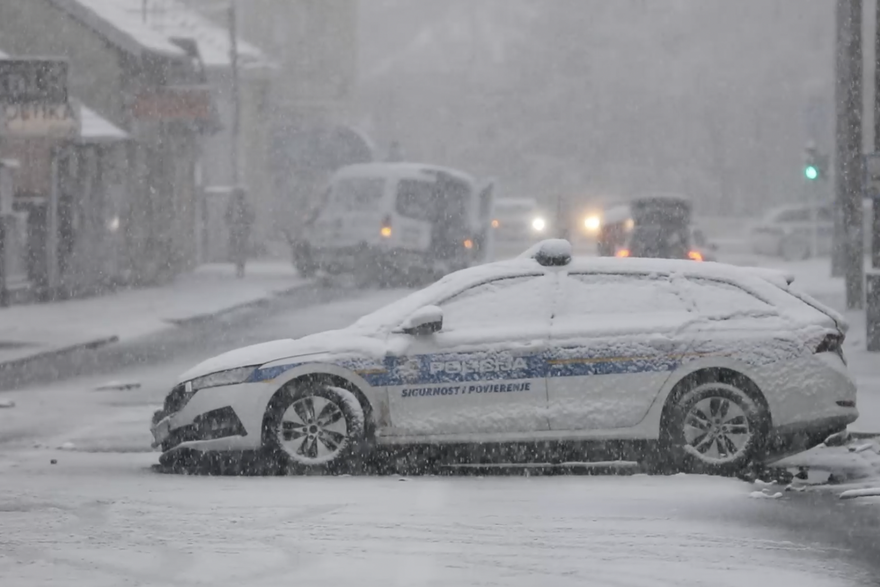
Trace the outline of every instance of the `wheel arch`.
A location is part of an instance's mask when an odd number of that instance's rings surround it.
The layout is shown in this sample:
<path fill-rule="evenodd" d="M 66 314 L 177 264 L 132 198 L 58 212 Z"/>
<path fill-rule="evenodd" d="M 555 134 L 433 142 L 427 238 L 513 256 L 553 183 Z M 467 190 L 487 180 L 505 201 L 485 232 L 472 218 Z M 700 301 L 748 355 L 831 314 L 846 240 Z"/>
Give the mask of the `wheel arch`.
<path fill-rule="evenodd" d="M 713 381 L 721 382 L 742 389 L 749 397 L 763 408 L 767 419 L 765 432 L 769 432 L 772 428 L 772 414 L 769 403 L 765 395 L 747 369 L 742 369 L 737 366 L 723 365 L 705 365 L 687 371 L 672 381 L 663 403 L 659 424 L 659 435 L 662 437 L 666 429 L 674 407 L 680 398 L 684 395 L 691 384 L 698 384 Z"/>
<path fill-rule="evenodd" d="M 373 438 L 377 430 L 382 409 L 382 404 L 380 394 L 376 388 L 371 386 L 361 377 L 355 373 L 333 365 L 311 365 L 307 367 L 296 368 L 286 373 L 276 390 L 269 398 L 264 407 L 262 420 L 264 430 L 270 409 L 286 389 L 306 384 L 321 383 L 345 389 L 351 392 L 358 400 L 364 412 L 365 421 L 364 425 L 367 438 Z"/>

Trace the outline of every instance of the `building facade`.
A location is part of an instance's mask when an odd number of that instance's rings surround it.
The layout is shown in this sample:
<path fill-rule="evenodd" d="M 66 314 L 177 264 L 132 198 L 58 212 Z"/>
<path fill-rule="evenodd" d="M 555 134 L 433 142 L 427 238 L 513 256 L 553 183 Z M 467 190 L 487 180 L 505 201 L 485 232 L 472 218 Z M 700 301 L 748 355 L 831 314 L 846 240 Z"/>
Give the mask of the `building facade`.
<path fill-rule="evenodd" d="M 7 51 L 23 56 L 50 55 L 64 57 L 70 65 L 69 83 L 71 92 L 130 135 L 121 164 L 125 172 L 124 200 L 119 203 L 119 227 L 124 245 L 121 272 L 130 283 L 153 283 L 163 281 L 196 264 L 199 190 L 197 172 L 204 137 L 216 129 L 217 122 L 203 67 L 186 43 L 169 40 L 140 25 L 121 3 L 110 3 L 99 0 L 32 0 L 0 3 L 0 35 Z M 59 157 L 62 173 L 69 158 Z"/>

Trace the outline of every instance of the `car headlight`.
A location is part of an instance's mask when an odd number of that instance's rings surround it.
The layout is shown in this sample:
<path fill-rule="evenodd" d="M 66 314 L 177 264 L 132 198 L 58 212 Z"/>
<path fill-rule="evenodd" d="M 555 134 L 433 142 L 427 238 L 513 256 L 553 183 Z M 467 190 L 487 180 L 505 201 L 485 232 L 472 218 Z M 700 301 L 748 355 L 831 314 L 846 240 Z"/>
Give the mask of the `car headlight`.
<path fill-rule="evenodd" d="M 191 392 L 194 393 L 202 389 L 230 385 L 245 383 L 251 376 L 257 367 L 255 366 L 249 366 L 222 371 L 196 378 L 187 384 L 187 391 L 189 391 L 191 386 Z"/>
<path fill-rule="evenodd" d="M 592 215 L 585 218 L 584 222 L 584 226 L 589 232 L 594 232 L 599 230 L 601 226 L 601 217 L 594 215 Z"/>
<path fill-rule="evenodd" d="M 540 217 L 535 217 L 532 222 L 532 228 L 537 231 L 540 232 L 544 230 L 546 226 L 546 223 L 544 219 Z"/>

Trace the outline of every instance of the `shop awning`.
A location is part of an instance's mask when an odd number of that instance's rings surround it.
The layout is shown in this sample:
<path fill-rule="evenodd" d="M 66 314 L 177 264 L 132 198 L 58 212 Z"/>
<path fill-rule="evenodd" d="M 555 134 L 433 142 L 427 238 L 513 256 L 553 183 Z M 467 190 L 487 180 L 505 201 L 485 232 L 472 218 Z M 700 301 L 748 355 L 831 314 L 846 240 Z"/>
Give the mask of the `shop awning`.
<path fill-rule="evenodd" d="M 80 135 L 77 142 L 88 144 L 98 144 L 113 143 L 127 140 L 131 137 L 127 133 L 89 108 L 79 102 L 75 102 L 79 109 L 80 119 Z"/>

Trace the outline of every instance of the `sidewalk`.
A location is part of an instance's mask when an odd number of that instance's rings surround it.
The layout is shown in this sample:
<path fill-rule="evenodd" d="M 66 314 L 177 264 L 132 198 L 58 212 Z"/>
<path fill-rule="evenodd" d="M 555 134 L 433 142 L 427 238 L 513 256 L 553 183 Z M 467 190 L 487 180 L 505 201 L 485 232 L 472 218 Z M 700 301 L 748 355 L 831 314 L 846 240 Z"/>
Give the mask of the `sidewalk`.
<path fill-rule="evenodd" d="M 109 295 L 86 299 L 12 307 L 0 310 L 0 369 L 4 364 L 26 362 L 82 348 L 95 347 L 157 333 L 185 324 L 212 317 L 280 295 L 302 286 L 307 282 L 299 277 L 288 261 L 257 261 L 248 264 L 248 275 L 239 281 L 234 275 L 234 268 L 227 264 L 212 264 L 199 267 L 194 273 L 183 275 L 167 286 L 139 289 L 121 290 Z"/>

